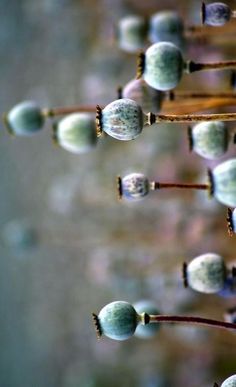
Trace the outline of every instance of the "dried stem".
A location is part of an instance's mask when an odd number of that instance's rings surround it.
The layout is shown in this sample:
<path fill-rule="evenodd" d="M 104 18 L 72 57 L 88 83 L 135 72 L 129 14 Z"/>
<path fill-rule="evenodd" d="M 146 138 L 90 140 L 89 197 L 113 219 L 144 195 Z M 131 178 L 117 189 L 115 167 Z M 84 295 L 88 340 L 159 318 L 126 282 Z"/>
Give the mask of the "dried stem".
<path fill-rule="evenodd" d="M 186 65 L 186 72 L 188 73 L 192 73 L 197 71 L 214 70 L 227 69 L 231 69 L 236 67 L 236 60 L 231 60 L 227 61 L 218 62 L 208 63 L 196 63 L 192 61 L 187 62 Z"/>
<path fill-rule="evenodd" d="M 42 111 L 44 116 L 47 117 L 51 117 L 70 114 L 80 112 L 90 112 L 95 114 L 96 112 L 96 106 L 86 105 L 81 105 L 79 106 L 63 107 L 48 109 L 43 109 Z"/>
<path fill-rule="evenodd" d="M 167 122 L 189 123 L 190 122 L 212 121 L 235 121 L 236 119 L 236 113 L 227 113 L 205 114 L 193 114 L 195 115 L 189 114 L 158 114 L 156 115 L 152 113 L 148 113 L 146 116 L 146 120 L 145 125 L 151 125 L 156 123 Z"/>
<path fill-rule="evenodd" d="M 183 183 L 185 184 L 179 183 L 166 183 L 155 182 L 151 183 L 152 190 L 165 189 L 173 188 L 188 189 L 207 190 L 209 190 L 209 184 L 199 184 Z"/>
<path fill-rule="evenodd" d="M 236 99 L 236 93 L 234 92 L 215 92 L 211 93 L 205 92 L 196 92 L 176 91 L 171 91 L 169 94 L 169 99 L 173 101 L 173 100 L 178 99 L 193 99 L 197 98 L 202 99 L 216 98 L 229 99 Z"/>

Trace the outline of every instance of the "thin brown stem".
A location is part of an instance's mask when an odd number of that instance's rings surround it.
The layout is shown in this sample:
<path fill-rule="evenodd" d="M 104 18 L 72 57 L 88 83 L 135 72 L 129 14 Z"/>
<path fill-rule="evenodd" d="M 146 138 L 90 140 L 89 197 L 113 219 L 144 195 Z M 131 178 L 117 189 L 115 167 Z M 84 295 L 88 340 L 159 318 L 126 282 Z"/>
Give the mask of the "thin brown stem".
<path fill-rule="evenodd" d="M 170 98 L 171 100 L 182 99 L 193 99 L 197 98 L 202 99 L 211 99 L 220 98 L 232 99 L 236 99 L 236 93 L 234 92 L 215 92 L 211 93 L 205 92 L 195 92 L 177 91 L 172 91 L 171 94 Z"/>
<path fill-rule="evenodd" d="M 187 62 L 186 65 L 186 72 L 188 73 L 192 73 L 198 71 L 214 70 L 227 69 L 231 69 L 236 67 L 236 60 L 231 60 L 227 61 L 218 62 L 208 63 L 198 63 L 191 61 Z"/>
<path fill-rule="evenodd" d="M 168 122 L 188 123 L 191 122 L 212 121 L 235 121 L 236 119 L 236 113 L 227 113 L 205 114 L 178 114 L 180 115 L 174 114 L 158 114 L 156 115 L 152 113 L 148 113 L 146 116 L 146 120 L 145 124 L 147 125 L 151 125 L 155 123 Z"/>
<path fill-rule="evenodd" d="M 96 106 L 86 105 L 79 105 L 81 106 L 62 107 L 55 108 L 49 109 L 43 109 L 43 113 L 45 117 L 51 117 L 70 114 L 80 112 L 90 112 L 95 114 L 96 112 Z"/>
<path fill-rule="evenodd" d="M 166 183 L 154 182 L 154 185 L 153 190 L 175 188 L 186 189 L 190 189 L 205 190 L 209 190 L 209 184 L 199 184 L 183 183 L 185 184 L 179 183 Z"/>
<path fill-rule="evenodd" d="M 199 317 L 189 316 L 181 316 L 159 315 L 149 315 L 150 321 L 148 322 L 153 323 L 161 323 L 159 322 L 168 323 L 179 323 L 194 324 L 203 326 L 214 327 L 222 329 L 225 329 L 230 330 L 228 329 L 236 330 L 236 324 L 217 320 Z"/>

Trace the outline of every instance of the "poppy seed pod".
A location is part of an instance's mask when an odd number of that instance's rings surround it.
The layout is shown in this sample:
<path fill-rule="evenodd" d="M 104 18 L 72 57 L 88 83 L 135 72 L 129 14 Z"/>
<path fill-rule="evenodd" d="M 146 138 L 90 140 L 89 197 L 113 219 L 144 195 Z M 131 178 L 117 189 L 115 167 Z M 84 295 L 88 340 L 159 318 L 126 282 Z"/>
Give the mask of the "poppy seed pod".
<path fill-rule="evenodd" d="M 102 130 L 112 137 L 121 140 L 126 141 L 135 139 L 142 131 L 143 127 L 143 113 L 141 108 L 135 101 L 128 99 L 125 98 L 116 100 L 109 104 L 102 110 L 101 117 L 101 124 Z"/>
<path fill-rule="evenodd" d="M 127 98 L 135 101 L 141 106 L 142 110 L 146 113 L 150 112 L 157 113 L 160 111 L 164 97 L 164 93 L 151 87 L 141 78 L 132 80 L 124 87 L 122 92 L 123 98 Z"/>
<path fill-rule="evenodd" d="M 84 153 L 88 151 L 95 146 L 97 142 L 96 125 L 93 116 L 87 113 L 75 113 L 67 116 L 60 121 L 57 125 L 55 129 L 55 137 L 58 144 L 63 148 L 73 153 L 79 154 Z"/>
<path fill-rule="evenodd" d="M 220 164 L 213 169 L 212 173 L 213 195 L 218 201 L 228 206 L 232 207 L 236 207 L 236 159 L 230 159 Z"/>
<path fill-rule="evenodd" d="M 221 387 L 236 387 L 236 374 L 234 375 L 233 375 L 228 378 L 222 383 Z"/>
<path fill-rule="evenodd" d="M 160 328 L 160 324 L 146 324 L 148 325 L 139 324 L 136 329 L 135 333 L 133 334 L 137 337 L 142 338 L 150 338 L 156 335 Z M 156 306 L 153 302 L 146 300 L 142 300 L 136 303 L 135 302 L 134 307 L 138 314 L 142 315 L 140 314 L 146 313 L 150 315 L 155 315 L 160 314 L 160 313 Z"/>
<path fill-rule="evenodd" d="M 181 47 L 183 43 L 184 39 L 184 27 L 183 20 L 177 12 L 171 11 L 163 11 L 155 14 L 151 16 L 149 24 L 149 34 L 148 36 L 151 43 L 166 42 L 170 42 L 175 44 Z"/>
<path fill-rule="evenodd" d="M 194 126 L 191 130 L 191 135 L 192 149 L 198 154 L 204 158 L 213 160 L 220 157 L 227 151 L 229 139 L 228 130 L 225 123 L 219 121 L 211 122 L 202 122 Z"/>
<path fill-rule="evenodd" d="M 151 45 L 147 50 L 145 56 L 145 62 L 143 76 L 145 81 L 152 87 L 158 90 L 165 91 L 173 89 L 177 86 L 180 81 L 183 74 L 184 68 L 184 61 L 180 49 L 175 45 L 171 43 L 167 42 L 161 42 Z"/>
<path fill-rule="evenodd" d="M 203 2 L 202 9 L 202 18 L 203 24 L 205 24 L 211 26 L 222 26 L 228 22 L 230 20 L 231 16 L 231 11 L 230 7 L 226 4 L 221 2 L 216 2 L 209 4 L 204 4 Z"/>
<path fill-rule="evenodd" d="M 104 306 L 99 313 L 97 320 L 98 325 L 101 332 L 100 333 L 112 339 L 121 341 L 130 338 L 134 333 L 139 322 L 139 317 L 132 305 L 125 301 L 115 301 Z"/>
<path fill-rule="evenodd" d="M 144 48 L 146 40 L 147 34 L 147 25 L 146 21 L 143 17 L 136 15 L 129 15 L 120 20 L 118 24 L 118 28 L 117 35 L 119 47 L 124 50 L 128 52 L 134 53 L 143 48 Z"/>
<path fill-rule="evenodd" d="M 207 253 L 197 257 L 190 262 L 187 266 L 186 270 L 187 280 L 188 286 L 195 290 L 199 292 L 210 294 L 211 293 L 216 293 L 223 289 L 226 276 L 226 268 L 222 257 L 216 254 L 212 253 Z"/>
<path fill-rule="evenodd" d="M 28 136 L 32 135 L 42 129 L 45 120 L 41 109 L 34 102 L 30 101 L 25 101 L 20 103 L 15 106 L 6 114 L 4 118 L 7 128 L 11 134 L 19 136 Z"/>
<path fill-rule="evenodd" d="M 128 175 L 126 175 L 123 179 L 119 178 L 119 184 L 118 191 L 119 191 L 121 195 L 120 196 L 124 197 L 129 200 L 137 200 L 141 199 L 149 193 L 150 186 L 149 181 L 146 176 L 140 173 L 132 173 Z"/>

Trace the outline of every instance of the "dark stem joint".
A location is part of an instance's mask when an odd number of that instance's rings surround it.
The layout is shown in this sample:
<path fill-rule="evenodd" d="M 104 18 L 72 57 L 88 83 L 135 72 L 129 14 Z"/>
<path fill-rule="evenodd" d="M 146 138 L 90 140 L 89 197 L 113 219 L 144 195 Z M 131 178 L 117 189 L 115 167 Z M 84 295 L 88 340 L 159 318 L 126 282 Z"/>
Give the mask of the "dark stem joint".
<path fill-rule="evenodd" d="M 192 133 L 192 129 L 189 125 L 188 130 L 188 137 L 189 147 L 189 151 L 192 152 L 193 148 L 193 138 Z"/>
<path fill-rule="evenodd" d="M 212 172 L 209 168 L 208 170 L 208 174 L 209 186 L 209 195 L 212 196 L 214 195 L 214 181 Z"/>
<path fill-rule="evenodd" d="M 233 223 L 232 212 L 231 208 L 228 208 L 227 211 L 227 219 L 226 217 L 227 223 L 227 227 L 229 235 L 232 236 L 233 234 L 233 229 L 234 227 Z"/>
<path fill-rule="evenodd" d="M 182 272 L 183 284 L 186 289 L 188 286 L 187 271 L 187 263 L 185 262 L 183 263 Z"/>

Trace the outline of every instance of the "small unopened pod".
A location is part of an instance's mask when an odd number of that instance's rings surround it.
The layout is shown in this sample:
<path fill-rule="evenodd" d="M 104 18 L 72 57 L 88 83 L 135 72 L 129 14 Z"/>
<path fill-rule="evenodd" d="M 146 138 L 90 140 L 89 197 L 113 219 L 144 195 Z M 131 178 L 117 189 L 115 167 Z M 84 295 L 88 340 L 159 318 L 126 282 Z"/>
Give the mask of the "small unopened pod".
<path fill-rule="evenodd" d="M 183 20 L 177 12 L 173 11 L 161 11 L 151 16 L 149 23 L 149 30 L 148 37 L 151 43 L 155 43 L 163 41 L 173 43 L 180 47 L 182 47 L 184 40 L 184 27 Z"/>
<path fill-rule="evenodd" d="M 141 79 L 134 79 L 127 83 L 123 89 L 122 94 L 123 98 L 130 99 L 136 101 L 138 105 L 140 105 L 144 113 L 148 113 L 149 112 L 158 113 L 161 109 L 164 98 L 164 93 L 149 86 L 144 80 L 145 79 L 139 78 Z"/>
<path fill-rule="evenodd" d="M 69 115 L 64 118 L 55 126 L 54 131 L 54 136 L 56 141 L 60 146 L 68 151 L 78 154 L 84 153 L 90 151 L 97 143 L 97 138 L 96 125 L 94 117 L 90 114 L 86 113 L 75 113 Z"/>
<path fill-rule="evenodd" d="M 222 383 L 220 387 L 236 387 L 236 374 L 233 375 L 228 378 Z"/>
<path fill-rule="evenodd" d="M 145 47 L 147 36 L 147 24 L 146 20 L 142 16 L 134 15 L 128 15 L 120 20 L 117 27 L 117 35 L 119 47 L 125 51 L 129 52 L 134 53 Z"/>
<path fill-rule="evenodd" d="M 134 201 L 140 200 L 148 194 L 150 190 L 150 184 L 148 179 L 144 174 L 140 173 L 132 173 L 128 175 L 127 175 L 123 178 L 118 177 L 118 182 L 117 180 L 118 188 L 117 186 L 119 197 L 123 197 L 129 200 L 136 200 Z"/>
<path fill-rule="evenodd" d="M 207 4 L 203 3 L 202 6 L 202 23 L 210 26 L 222 26 L 228 22 L 231 18 L 232 14 L 230 7 L 226 4 L 222 2 L 212 2 L 214 3 Z"/>
<path fill-rule="evenodd" d="M 216 293 L 223 289 L 226 277 L 226 269 L 225 264 L 223 259 L 220 255 L 213 253 L 206 253 L 195 258 L 187 265 L 186 270 L 187 283 L 190 288 L 199 292 L 208 294 L 212 293 Z"/>
<path fill-rule="evenodd" d="M 4 115 L 4 122 L 9 132 L 14 135 L 19 136 L 29 136 L 34 134 L 42 129 L 44 124 L 45 120 L 43 113 L 41 109 L 35 102 L 31 101 L 25 101 L 18 104 L 11 109 L 8 113 Z"/>
<path fill-rule="evenodd" d="M 224 155 L 228 149 L 229 139 L 229 135 L 227 126 L 223 122 L 217 121 L 213 121 L 211 122 L 202 122 L 197 124 L 189 130 L 190 140 L 190 148 L 199 155 L 207 159 L 213 160 L 218 158 Z"/>
<path fill-rule="evenodd" d="M 150 338 L 155 336 L 159 330 L 160 328 L 160 324 L 149 324 L 145 325 L 139 324 L 136 329 L 134 334 L 136 337 L 143 338 Z M 140 314 L 146 313 L 150 315 L 155 315 L 160 314 L 160 312 L 157 308 L 153 301 L 146 300 L 142 300 L 137 302 L 133 305 L 137 313 Z"/>
<path fill-rule="evenodd" d="M 213 194 L 216 199 L 220 202 L 228 206 L 232 207 L 236 207 L 236 159 L 230 159 L 215 167 L 212 171 Z"/>

